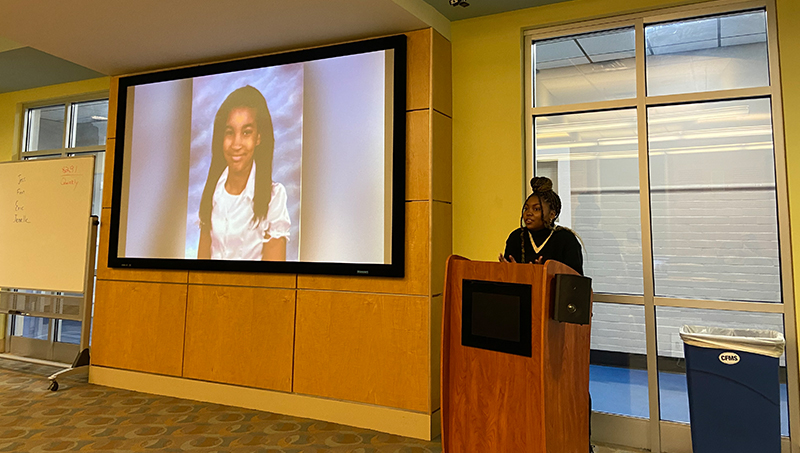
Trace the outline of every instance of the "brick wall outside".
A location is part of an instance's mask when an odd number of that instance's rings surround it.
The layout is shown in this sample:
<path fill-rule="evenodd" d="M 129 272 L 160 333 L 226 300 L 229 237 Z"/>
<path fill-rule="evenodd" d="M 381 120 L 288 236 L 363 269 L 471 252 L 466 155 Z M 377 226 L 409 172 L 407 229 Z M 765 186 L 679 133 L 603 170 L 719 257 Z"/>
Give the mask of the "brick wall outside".
<path fill-rule="evenodd" d="M 651 204 L 656 290 L 658 296 L 692 299 L 773 302 L 781 301 L 775 189 L 754 188 L 749 190 L 729 190 L 653 191 Z M 621 294 L 642 294 L 642 258 L 638 192 L 578 194 L 574 193 L 570 200 L 572 227 L 585 243 L 585 274 L 593 278 L 593 289 L 597 292 Z M 683 352 L 678 330 L 683 324 L 741 328 L 769 329 L 783 332 L 782 314 L 775 314 L 660 307 L 657 312 L 658 350 L 660 356 L 683 357 Z M 615 304 L 596 304 L 593 321 L 592 349 L 645 354 L 644 307 Z"/>

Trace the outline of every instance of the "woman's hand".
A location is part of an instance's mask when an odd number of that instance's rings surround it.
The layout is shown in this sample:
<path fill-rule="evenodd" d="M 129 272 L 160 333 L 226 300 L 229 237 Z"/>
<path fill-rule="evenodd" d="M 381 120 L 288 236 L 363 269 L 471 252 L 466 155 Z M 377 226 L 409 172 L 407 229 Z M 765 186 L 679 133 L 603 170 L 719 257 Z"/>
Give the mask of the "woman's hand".
<path fill-rule="evenodd" d="M 504 263 L 517 263 L 512 255 L 508 255 L 508 257 L 507 257 L 502 254 L 500 254 L 498 258 L 499 262 Z M 533 264 L 544 264 L 544 261 L 545 263 L 544 257 L 540 256 L 535 260 L 530 263 Z"/>
<path fill-rule="evenodd" d="M 516 263 L 516 262 L 513 256 L 509 254 L 507 258 L 501 253 L 498 258 L 500 263 Z"/>

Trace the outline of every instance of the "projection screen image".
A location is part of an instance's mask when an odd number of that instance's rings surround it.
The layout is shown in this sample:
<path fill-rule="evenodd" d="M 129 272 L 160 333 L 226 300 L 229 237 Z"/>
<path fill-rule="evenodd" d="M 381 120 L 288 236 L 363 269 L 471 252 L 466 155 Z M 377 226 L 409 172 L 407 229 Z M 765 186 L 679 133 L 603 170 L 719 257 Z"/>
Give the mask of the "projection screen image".
<path fill-rule="evenodd" d="M 298 256 L 298 230 L 301 193 L 303 102 L 303 64 L 296 64 L 195 78 L 193 84 L 190 165 L 186 227 L 185 257 L 205 259 L 283 259 L 296 260 Z M 277 257 L 263 257 L 262 251 L 275 246 L 283 248 Z M 244 187 L 235 187 L 231 180 L 237 169 L 246 173 L 238 178 Z M 259 173 L 260 166 L 269 171 Z"/>
<path fill-rule="evenodd" d="M 117 251 L 118 258 L 238 261 L 258 260 L 324 263 L 355 263 L 390 264 L 392 228 L 393 50 L 383 50 L 289 64 L 128 86 L 125 108 L 125 128 Z"/>

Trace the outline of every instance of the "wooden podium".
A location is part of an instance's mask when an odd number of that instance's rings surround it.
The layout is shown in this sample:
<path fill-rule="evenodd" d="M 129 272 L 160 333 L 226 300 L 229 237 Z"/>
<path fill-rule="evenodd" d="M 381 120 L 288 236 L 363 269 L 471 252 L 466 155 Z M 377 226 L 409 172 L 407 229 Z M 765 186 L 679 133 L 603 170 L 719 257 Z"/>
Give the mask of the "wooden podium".
<path fill-rule="evenodd" d="M 442 445 L 444 453 L 525 453 L 586 453 L 589 449 L 589 371 L 590 325 L 560 323 L 552 319 L 554 274 L 577 274 L 574 270 L 559 262 L 549 261 L 542 265 L 471 261 L 455 255 L 448 258 L 444 293 L 441 368 Z M 462 302 L 464 281 L 497 282 L 511 286 L 530 285 L 531 340 L 530 357 L 462 345 Z"/>

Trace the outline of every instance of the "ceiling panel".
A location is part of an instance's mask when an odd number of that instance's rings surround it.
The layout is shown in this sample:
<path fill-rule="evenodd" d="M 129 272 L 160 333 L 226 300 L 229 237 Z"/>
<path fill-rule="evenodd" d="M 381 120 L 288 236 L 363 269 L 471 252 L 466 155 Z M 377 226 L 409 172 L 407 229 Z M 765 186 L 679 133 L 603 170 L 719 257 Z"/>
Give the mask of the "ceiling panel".
<path fill-rule="evenodd" d="M 720 18 L 720 33 L 723 38 L 755 34 L 766 34 L 766 17 L 763 11 L 727 16 Z"/>
<path fill-rule="evenodd" d="M 327 44 L 426 28 L 431 26 L 392 0 L 227 0 L 195 0 L 188 2 L 153 0 L 119 1 L 95 0 L 43 0 L 34 2 L 18 0 L 3 2 L 3 10 L 0 16 L 0 33 L 3 37 L 108 75 L 117 75 Z"/>
<path fill-rule="evenodd" d="M 0 52 L 0 93 L 10 92 L 51 85 L 89 79 L 103 76 L 104 75 L 76 64 L 29 47 L 24 47 L 2 52 Z"/>
<path fill-rule="evenodd" d="M 576 39 L 579 43 L 586 53 L 591 57 L 593 61 L 600 61 L 609 59 L 606 55 L 614 53 L 624 53 L 629 57 L 633 56 L 635 49 L 635 41 L 633 28 L 622 30 L 584 35 Z M 604 54 L 607 57 L 603 58 Z"/>
<path fill-rule="evenodd" d="M 466 0 L 470 5 L 466 7 L 458 6 L 451 6 L 450 0 L 423 0 L 435 8 L 449 20 L 454 21 L 495 14 L 550 4 L 563 2 L 569 0 Z"/>
<path fill-rule="evenodd" d="M 189 2 L 154 0 L 119 1 L 97 0 L 36 0 L 3 0 L 0 18 L 0 93 L 109 75 L 119 75 L 283 51 L 405 32 L 433 26 L 443 34 L 449 37 L 449 21 L 488 15 L 560 2 L 566 0 L 471 0 L 468 8 L 450 6 L 449 0 L 227 0 L 193 0 Z"/>

